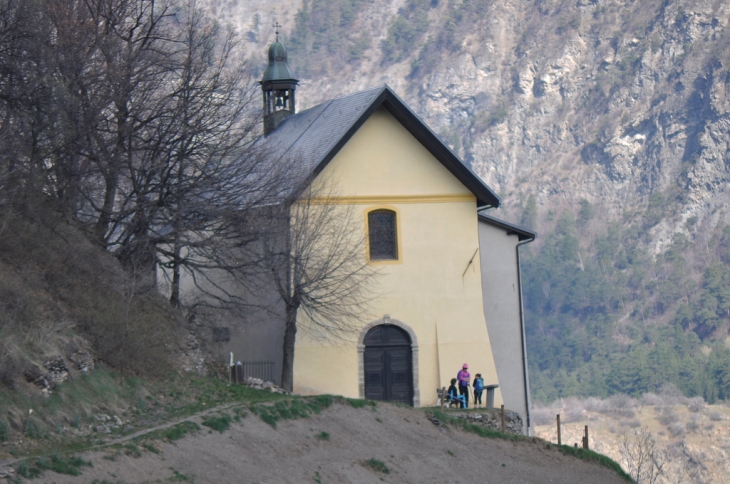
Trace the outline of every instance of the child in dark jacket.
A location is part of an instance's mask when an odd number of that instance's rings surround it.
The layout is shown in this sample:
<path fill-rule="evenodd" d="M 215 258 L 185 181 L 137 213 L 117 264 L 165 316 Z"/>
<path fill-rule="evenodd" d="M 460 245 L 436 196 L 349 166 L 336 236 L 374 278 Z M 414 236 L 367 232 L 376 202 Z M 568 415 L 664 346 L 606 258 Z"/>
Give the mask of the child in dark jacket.
<path fill-rule="evenodd" d="M 451 379 L 451 384 L 448 390 L 447 397 L 449 402 L 456 402 L 460 404 L 460 408 L 466 408 L 467 404 L 466 400 L 463 395 L 459 395 L 456 387 L 457 379 Z"/>
<path fill-rule="evenodd" d="M 473 385 L 474 401 L 474 405 L 477 409 L 479 405 L 482 405 L 482 395 L 484 388 L 484 381 L 480 373 L 477 373 L 474 380 Z"/>

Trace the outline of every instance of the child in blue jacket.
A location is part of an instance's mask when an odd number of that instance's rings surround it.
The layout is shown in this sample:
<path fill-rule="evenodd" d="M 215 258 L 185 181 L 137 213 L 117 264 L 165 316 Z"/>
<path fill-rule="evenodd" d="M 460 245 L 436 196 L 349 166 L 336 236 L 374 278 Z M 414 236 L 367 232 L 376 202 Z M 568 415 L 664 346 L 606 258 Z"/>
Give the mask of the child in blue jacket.
<path fill-rule="evenodd" d="M 474 404 L 475 408 L 478 408 L 478 405 L 482 405 L 482 395 L 484 388 L 484 381 L 480 373 L 477 373 L 473 382 Z"/>

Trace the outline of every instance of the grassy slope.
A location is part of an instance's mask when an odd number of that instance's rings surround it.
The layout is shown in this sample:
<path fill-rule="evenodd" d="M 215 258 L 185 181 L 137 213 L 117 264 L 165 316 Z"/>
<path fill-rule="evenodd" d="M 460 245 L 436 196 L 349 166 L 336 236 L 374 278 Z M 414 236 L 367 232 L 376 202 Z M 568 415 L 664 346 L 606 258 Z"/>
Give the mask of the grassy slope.
<path fill-rule="evenodd" d="M 459 469 L 459 458 L 470 459 L 463 447 L 454 447 L 454 442 L 473 442 L 466 447 L 480 458 L 491 449 L 489 441 L 511 441 L 508 453 L 519 460 L 534 453 L 535 461 L 527 463 L 527 470 L 512 464 L 510 472 L 535 472 L 535 466 L 548 465 L 556 459 L 552 453 L 558 451 L 568 457 L 567 464 L 574 457 L 609 469 L 630 482 L 615 462 L 595 452 L 555 446 L 538 439 L 503 434 L 465 423 L 446 412 L 434 412 L 448 430 L 446 436 L 424 418 L 424 411 L 371 402 L 327 396 L 302 398 L 282 396 L 238 386 L 230 387 L 217 380 L 193 378 L 166 382 L 132 381 L 110 373 L 100 375 L 82 382 L 85 403 L 96 391 L 115 392 L 115 405 L 133 400 L 143 388 L 154 392 L 123 413 L 127 426 L 108 436 L 74 433 L 57 440 L 48 435 L 30 439 L 37 444 L 34 448 L 25 448 L 21 455 L 18 447 L 11 446 L 20 458 L 13 465 L 18 475 L 28 478 L 40 476 L 49 471 L 73 476 L 83 474 L 95 477 L 106 472 L 103 468 L 110 468 L 121 480 L 132 479 L 138 467 L 150 466 L 160 472 L 174 465 L 179 475 L 202 472 L 211 463 L 195 454 L 183 459 L 197 464 L 189 468 L 180 467 L 178 454 L 188 448 L 206 444 L 182 443 L 182 439 L 208 441 L 216 434 L 235 433 L 229 438 L 261 439 L 280 457 L 294 451 L 286 446 L 281 448 L 281 439 L 251 426 L 250 415 L 258 416 L 264 425 L 276 430 L 286 421 L 309 419 L 304 425 L 283 427 L 284 441 L 308 439 L 312 429 L 332 420 L 346 426 L 329 428 L 314 434 L 314 441 L 324 444 L 337 439 L 352 426 L 363 441 L 378 435 L 405 455 L 387 458 L 372 447 L 368 453 L 376 456 L 367 460 L 363 455 L 360 464 L 379 475 L 396 474 L 393 479 L 411 482 L 415 477 L 403 458 L 416 449 L 410 449 L 413 438 L 405 437 L 417 431 L 437 435 L 443 441 L 435 447 L 451 445 L 449 472 Z M 48 412 L 76 401 L 80 389 L 78 382 L 59 386 L 58 403 L 43 407 L 39 412 Z M 580 475 L 591 468 L 570 464 L 568 473 L 580 483 Z M 228 440 L 218 439 L 218 452 L 224 456 Z M 360 427 L 364 424 L 375 434 L 365 435 Z M 483 448 L 474 445 L 480 438 L 486 439 Z M 459 436 L 463 432 L 476 436 L 477 440 Z M 293 467 L 286 472 L 296 475 L 301 469 Z M 500 463 L 484 461 L 484 469 Z M 320 467 L 320 471 L 323 476 L 331 469 Z M 358 458 L 345 452 L 345 460 Z M 259 472 L 253 462 L 250 472 Z M 140 427 L 147 427 L 149 431 L 138 432 Z M 433 453 L 431 448 L 417 452 Z M 132 463 L 129 459 L 140 459 L 140 463 Z M 164 466 L 156 461 L 161 458 L 165 460 Z M 324 411 L 328 416 L 318 417 Z"/>

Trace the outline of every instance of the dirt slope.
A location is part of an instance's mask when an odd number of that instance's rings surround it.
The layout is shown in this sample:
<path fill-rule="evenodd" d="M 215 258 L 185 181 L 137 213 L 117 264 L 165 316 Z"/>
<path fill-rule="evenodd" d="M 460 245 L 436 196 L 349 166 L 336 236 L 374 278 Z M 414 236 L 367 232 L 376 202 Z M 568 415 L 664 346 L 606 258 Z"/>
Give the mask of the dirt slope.
<path fill-rule="evenodd" d="M 195 435 L 178 440 L 175 444 L 156 442 L 159 454 L 145 450 L 136 458 L 110 449 L 85 453 L 81 457 L 94 463 L 92 468 L 84 468 L 82 477 L 65 476 L 48 471 L 34 482 L 62 483 L 79 482 L 141 482 L 184 481 L 200 483 L 303 483 L 307 482 L 338 483 L 394 482 L 403 483 L 441 482 L 456 483 L 486 482 L 533 483 L 626 483 L 610 469 L 566 456 L 537 442 L 511 442 L 485 438 L 449 428 L 439 428 L 430 422 L 423 411 L 381 404 L 374 408 L 355 409 L 346 404 L 336 403 L 319 414 L 301 420 L 279 421 L 276 430 L 251 413 L 222 433 L 205 428 Z M 363 463 L 374 458 L 386 465 L 388 473 L 371 469 Z"/>

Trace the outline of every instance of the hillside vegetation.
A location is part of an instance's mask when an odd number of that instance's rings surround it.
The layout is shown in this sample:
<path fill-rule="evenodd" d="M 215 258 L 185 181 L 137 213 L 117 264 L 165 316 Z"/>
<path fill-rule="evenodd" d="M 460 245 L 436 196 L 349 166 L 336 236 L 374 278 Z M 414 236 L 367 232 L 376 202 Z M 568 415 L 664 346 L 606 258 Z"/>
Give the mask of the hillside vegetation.
<path fill-rule="evenodd" d="M 39 372 L 45 373 L 44 362 L 58 355 L 70 360 L 77 353 L 90 352 L 92 357 L 120 370 L 149 375 L 164 375 L 171 367 L 166 348 L 176 342 L 180 324 L 176 316 L 148 282 L 127 275 L 112 255 L 90 242 L 84 234 L 66 222 L 55 209 L 53 201 L 43 195 L 26 204 L 0 208 L 3 223 L 0 238 L 0 375 L 3 385 L 10 388 L 21 386 L 27 378 Z"/>

